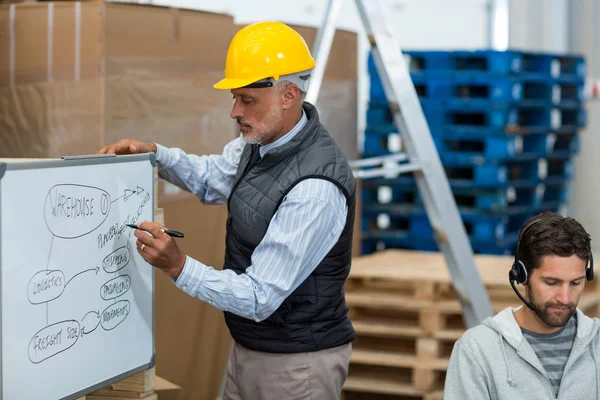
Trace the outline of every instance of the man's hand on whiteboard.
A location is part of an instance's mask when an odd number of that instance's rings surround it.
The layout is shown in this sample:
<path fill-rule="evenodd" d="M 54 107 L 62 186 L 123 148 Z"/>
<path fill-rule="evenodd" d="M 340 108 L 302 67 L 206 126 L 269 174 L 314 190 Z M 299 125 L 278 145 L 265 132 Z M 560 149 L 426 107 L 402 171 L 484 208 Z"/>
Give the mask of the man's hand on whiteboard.
<path fill-rule="evenodd" d="M 114 154 L 118 155 L 144 153 L 157 152 L 157 148 L 155 144 L 150 142 L 143 142 L 134 140 L 124 139 L 109 145 L 104 146 L 97 154 Z"/>
<path fill-rule="evenodd" d="M 135 230 L 134 235 L 138 238 L 136 245 L 138 252 L 146 262 L 161 270 L 173 279 L 177 279 L 184 267 L 186 259 L 186 255 L 182 253 L 174 239 L 162 230 L 166 228 L 154 222 L 145 221 L 138 225 L 139 229 Z M 148 235 L 146 232 L 150 233 L 152 236 Z"/>

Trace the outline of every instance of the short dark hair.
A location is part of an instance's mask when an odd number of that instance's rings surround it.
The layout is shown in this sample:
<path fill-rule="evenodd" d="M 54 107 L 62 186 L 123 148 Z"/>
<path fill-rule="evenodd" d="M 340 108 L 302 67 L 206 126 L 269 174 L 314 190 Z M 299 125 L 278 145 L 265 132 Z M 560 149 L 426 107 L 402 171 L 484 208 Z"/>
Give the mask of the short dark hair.
<path fill-rule="evenodd" d="M 520 230 L 521 240 L 519 247 L 519 260 L 523 262 L 527 268 L 528 272 L 540 267 L 542 257 L 548 255 L 554 255 L 562 257 L 569 257 L 575 254 L 583 260 L 589 261 L 591 253 L 591 237 L 579 222 L 572 218 L 563 216 L 554 212 L 546 211 L 531 218 L 524 223 Z M 533 222 L 540 220 L 532 225 Z"/>

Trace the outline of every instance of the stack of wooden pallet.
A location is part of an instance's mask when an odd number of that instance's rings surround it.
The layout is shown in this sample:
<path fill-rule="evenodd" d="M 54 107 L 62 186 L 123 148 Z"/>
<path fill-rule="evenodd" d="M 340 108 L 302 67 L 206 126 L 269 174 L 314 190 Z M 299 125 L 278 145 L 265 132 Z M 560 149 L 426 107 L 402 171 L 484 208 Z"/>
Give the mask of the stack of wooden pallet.
<path fill-rule="evenodd" d="M 358 335 L 353 345 L 349 376 L 344 387 L 346 400 L 375 398 L 441 400 L 445 375 L 453 345 L 465 330 L 459 301 L 453 288 L 444 257 L 441 253 L 408 251 L 388 251 L 354 259 L 351 272 L 346 287 L 346 298 L 352 322 Z M 503 256 L 478 256 L 476 260 L 480 274 L 492 301 L 495 313 L 509 306 L 517 307 L 521 304 L 508 283 L 508 272 L 514 258 Z M 600 304 L 600 294 L 596 285 L 589 281 L 579 307 L 586 312 L 594 312 Z"/>

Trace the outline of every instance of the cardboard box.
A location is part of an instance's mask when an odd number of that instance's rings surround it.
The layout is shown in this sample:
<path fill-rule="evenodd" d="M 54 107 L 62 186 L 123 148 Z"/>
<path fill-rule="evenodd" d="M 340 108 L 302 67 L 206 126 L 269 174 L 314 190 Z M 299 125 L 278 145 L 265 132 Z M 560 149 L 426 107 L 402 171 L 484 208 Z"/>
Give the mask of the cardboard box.
<path fill-rule="evenodd" d="M 71 3 L 42 4 L 32 3 L 0 5 L 0 49 L 7 49 L 0 53 L 0 141 L 0 157 L 26 157 L 33 158 L 56 157 L 69 154 L 84 154 L 96 152 L 102 142 L 102 85 L 101 76 L 102 50 L 102 3 L 91 2 L 81 6 Z"/>

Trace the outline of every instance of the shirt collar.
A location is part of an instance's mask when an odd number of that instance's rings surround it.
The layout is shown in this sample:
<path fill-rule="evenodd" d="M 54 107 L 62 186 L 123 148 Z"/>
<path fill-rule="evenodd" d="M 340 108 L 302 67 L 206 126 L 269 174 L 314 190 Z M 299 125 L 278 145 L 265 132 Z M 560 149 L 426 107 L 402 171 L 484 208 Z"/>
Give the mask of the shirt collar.
<path fill-rule="evenodd" d="M 280 138 L 273 142 L 263 146 L 262 145 L 259 147 L 261 159 L 269 151 L 275 148 L 285 144 L 291 140 L 301 131 L 308 121 L 306 114 L 302 107 L 302 114 L 301 118 L 297 124 L 292 128 L 292 130 Z"/>

